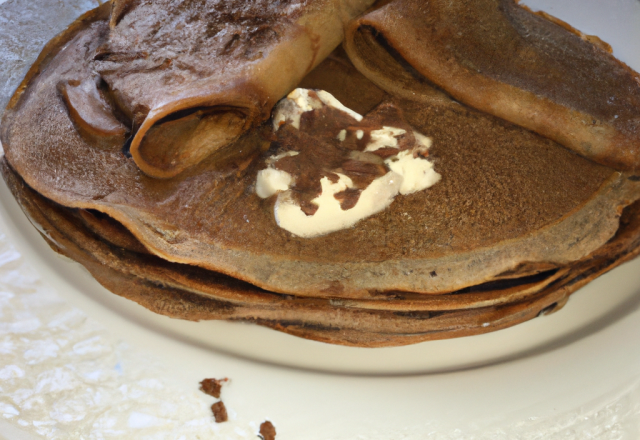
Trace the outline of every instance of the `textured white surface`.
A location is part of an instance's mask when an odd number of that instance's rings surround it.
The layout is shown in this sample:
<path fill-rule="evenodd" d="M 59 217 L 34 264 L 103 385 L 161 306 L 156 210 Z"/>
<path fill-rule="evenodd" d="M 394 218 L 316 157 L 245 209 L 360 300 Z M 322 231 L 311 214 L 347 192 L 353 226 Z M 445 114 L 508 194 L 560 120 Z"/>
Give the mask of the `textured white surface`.
<path fill-rule="evenodd" d="M 253 438 L 259 423 L 248 424 L 240 419 L 217 425 L 213 420 L 209 406 L 217 400 L 200 392 L 196 381 L 190 389 L 174 385 L 171 376 L 157 359 L 141 350 L 132 349 L 126 342 L 113 337 L 107 329 L 64 300 L 47 286 L 2 233 L 0 239 L 0 419 L 30 433 L 37 434 L 47 439 L 166 439 Z M 228 408 L 230 415 L 234 418 L 233 408 Z"/>

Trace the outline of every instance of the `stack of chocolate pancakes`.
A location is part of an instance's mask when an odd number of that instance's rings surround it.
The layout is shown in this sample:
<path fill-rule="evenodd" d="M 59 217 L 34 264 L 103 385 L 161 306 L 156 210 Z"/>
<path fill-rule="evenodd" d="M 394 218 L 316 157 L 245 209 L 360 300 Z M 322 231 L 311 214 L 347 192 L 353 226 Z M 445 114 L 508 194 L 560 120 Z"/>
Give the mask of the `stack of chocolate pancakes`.
<path fill-rule="evenodd" d="M 535 14 L 510 0 L 448 1 L 328 1 L 252 2 L 133 0 L 105 4 L 82 17 L 47 45 L 11 101 L 2 119 L 3 176 L 22 208 L 53 249 L 83 264 L 104 287 L 161 314 L 187 320 L 220 319 L 251 322 L 305 338 L 343 345 L 380 347 L 477 334 L 502 329 L 560 308 L 576 289 L 640 252 L 640 76 L 614 58 L 606 44 L 544 14 Z M 397 187 L 386 202 L 349 224 L 303 233 L 305 221 L 325 215 L 327 191 L 342 184 L 336 219 L 362 208 L 375 182 L 408 181 L 413 174 L 395 167 L 405 159 L 436 172 L 429 186 Z M 282 207 L 288 204 L 301 212 L 301 227 L 291 232 Z M 270 192 L 262 188 L 265 169 L 286 180 L 269 181 Z"/>

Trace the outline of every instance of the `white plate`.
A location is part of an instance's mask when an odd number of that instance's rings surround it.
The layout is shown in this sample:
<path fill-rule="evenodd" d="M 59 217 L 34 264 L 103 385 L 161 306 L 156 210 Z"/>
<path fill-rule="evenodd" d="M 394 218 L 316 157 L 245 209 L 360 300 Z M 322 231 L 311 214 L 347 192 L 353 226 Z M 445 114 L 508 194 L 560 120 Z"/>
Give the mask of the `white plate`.
<path fill-rule="evenodd" d="M 500 433 L 549 435 L 560 432 L 558 426 L 585 426 L 580 417 L 634 392 L 640 368 L 640 346 L 634 342 L 640 333 L 640 260 L 624 265 L 578 292 L 560 312 L 491 334 L 396 348 L 362 349 L 334 346 L 300 339 L 255 326 L 222 322 L 189 323 L 158 316 L 103 289 L 79 265 L 65 261 L 53 253 L 29 224 L 4 185 L 0 189 L 0 211 L 4 229 L 46 282 L 66 299 L 109 329 L 113 334 L 161 360 L 178 384 L 188 389 L 210 373 L 212 366 L 234 380 L 225 399 L 235 412 L 259 420 L 266 410 L 278 427 L 278 439 L 295 439 L 412 438 L 479 438 Z M 613 46 L 615 55 L 640 72 L 640 3 L 636 0 L 566 0 L 561 3 L 551 0 L 529 0 L 525 4 L 544 10 L 572 24 L 585 33 L 598 35 Z M 586 417 L 592 423 L 609 423 L 621 414 L 613 412 L 611 417 Z M 624 413 L 635 421 L 635 412 Z"/>

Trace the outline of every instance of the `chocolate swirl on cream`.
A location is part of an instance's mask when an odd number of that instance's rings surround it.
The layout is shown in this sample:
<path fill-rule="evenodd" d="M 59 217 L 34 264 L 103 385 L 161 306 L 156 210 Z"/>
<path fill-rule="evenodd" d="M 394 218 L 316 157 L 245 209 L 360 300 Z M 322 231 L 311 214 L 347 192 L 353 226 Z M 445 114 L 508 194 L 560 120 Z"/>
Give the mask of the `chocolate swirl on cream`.
<path fill-rule="evenodd" d="M 387 208 L 398 194 L 407 195 L 427 188 L 440 181 L 440 176 L 427 159 L 431 139 L 413 130 L 405 120 L 400 109 L 389 103 L 381 104 L 364 117 L 347 108 L 327 92 L 302 89 L 296 89 L 275 108 L 273 122 L 278 153 L 267 160 L 268 167 L 257 174 L 256 193 L 264 199 L 278 193 L 273 213 L 279 226 L 301 237 L 314 237 L 349 227 L 361 220 Z"/>

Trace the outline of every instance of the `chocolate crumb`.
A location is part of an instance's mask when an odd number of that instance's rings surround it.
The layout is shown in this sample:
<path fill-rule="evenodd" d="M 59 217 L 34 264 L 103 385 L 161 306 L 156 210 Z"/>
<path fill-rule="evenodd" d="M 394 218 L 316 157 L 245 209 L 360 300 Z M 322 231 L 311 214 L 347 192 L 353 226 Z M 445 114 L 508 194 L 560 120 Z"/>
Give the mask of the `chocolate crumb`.
<path fill-rule="evenodd" d="M 213 413 L 216 423 L 220 423 L 225 422 L 228 420 L 228 416 L 226 408 L 223 402 L 222 401 L 218 401 L 211 406 L 211 409 Z"/>
<path fill-rule="evenodd" d="M 225 378 L 219 380 L 214 378 L 209 378 L 201 381 L 200 384 L 200 390 L 207 394 L 212 396 L 216 398 L 220 397 L 221 388 L 222 386 L 222 382 L 225 382 L 229 379 Z"/>
<path fill-rule="evenodd" d="M 315 214 L 319 208 L 319 206 L 307 200 L 303 199 L 299 201 L 300 205 L 300 209 L 308 216 L 311 216 Z"/>
<path fill-rule="evenodd" d="M 342 210 L 346 210 L 351 209 L 356 205 L 359 199 L 362 190 L 355 188 L 349 188 L 341 192 L 335 194 L 334 197 L 336 199 L 340 202 L 341 208 Z"/>
<path fill-rule="evenodd" d="M 276 431 L 274 425 L 269 421 L 265 421 L 260 425 L 260 429 L 259 431 L 260 437 L 264 440 L 275 440 L 276 435 Z"/>

